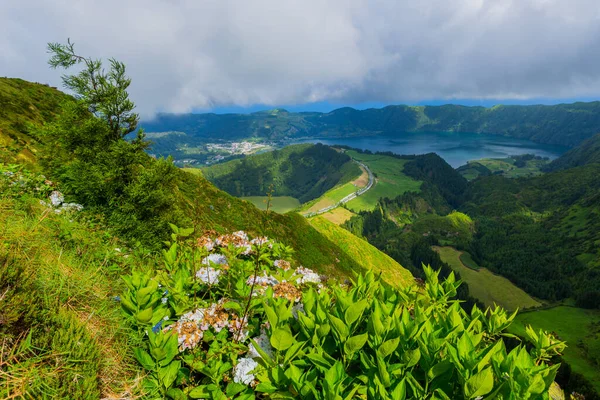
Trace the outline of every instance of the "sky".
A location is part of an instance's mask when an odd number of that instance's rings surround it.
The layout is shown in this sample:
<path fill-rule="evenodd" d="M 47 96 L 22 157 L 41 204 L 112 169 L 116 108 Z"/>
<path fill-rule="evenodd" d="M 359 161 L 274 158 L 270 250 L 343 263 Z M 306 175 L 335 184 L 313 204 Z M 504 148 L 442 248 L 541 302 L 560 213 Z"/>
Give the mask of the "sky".
<path fill-rule="evenodd" d="M 147 119 L 158 112 L 246 112 L 276 107 L 297 111 L 326 111 L 343 106 L 360 108 L 379 107 L 389 104 L 437 104 L 456 103 L 469 105 L 518 104 L 548 104 L 600 98 L 600 0 L 116 0 L 0 0 L 0 76 L 16 77 L 61 87 L 61 71 L 51 70 L 47 64 L 46 43 L 73 41 L 81 55 L 104 59 L 114 57 L 124 62 L 133 81 L 130 92 L 139 112 Z"/>

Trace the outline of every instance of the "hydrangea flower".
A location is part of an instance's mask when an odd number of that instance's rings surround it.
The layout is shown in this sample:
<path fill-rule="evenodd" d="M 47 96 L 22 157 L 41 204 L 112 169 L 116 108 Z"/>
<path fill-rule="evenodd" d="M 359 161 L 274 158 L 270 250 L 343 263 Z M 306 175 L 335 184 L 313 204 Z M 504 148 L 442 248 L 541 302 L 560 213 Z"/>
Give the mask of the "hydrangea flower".
<path fill-rule="evenodd" d="M 50 195 L 49 199 L 50 199 L 51 204 L 55 207 L 57 207 L 61 205 L 64 201 L 64 196 L 61 192 L 57 191 L 53 191 Z"/>
<path fill-rule="evenodd" d="M 202 264 L 209 266 L 211 262 L 218 265 L 222 265 L 227 264 L 227 259 L 224 255 L 216 253 L 213 253 L 206 257 L 202 260 Z"/>
<path fill-rule="evenodd" d="M 321 279 L 319 275 L 312 270 L 301 266 L 296 269 L 295 274 L 302 275 L 296 279 L 297 284 L 316 283 L 321 283 Z"/>
<path fill-rule="evenodd" d="M 292 308 L 292 314 L 295 319 L 298 319 L 298 312 L 300 312 L 304 313 L 304 307 L 303 303 L 299 302 L 295 304 L 294 305 Z"/>
<path fill-rule="evenodd" d="M 234 374 L 233 378 L 233 382 L 248 385 L 252 384 L 256 378 L 252 372 L 257 366 L 258 368 L 258 363 L 251 358 L 240 358 L 237 365 L 233 369 Z"/>
<path fill-rule="evenodd" d="M 196 273 L 196 277 L 206 284 L 215 285 L 219 283 L 219 277 L 222 272 L 211 267 L 201 267 Z"/>
<path fill-rule="evenodd" d="M 282 269 L 285 271 L 289 270 L 291 267 L 291 265 L 289 261 L 279 259 L 274 261 L 273 265 L 278 268 Z"/>

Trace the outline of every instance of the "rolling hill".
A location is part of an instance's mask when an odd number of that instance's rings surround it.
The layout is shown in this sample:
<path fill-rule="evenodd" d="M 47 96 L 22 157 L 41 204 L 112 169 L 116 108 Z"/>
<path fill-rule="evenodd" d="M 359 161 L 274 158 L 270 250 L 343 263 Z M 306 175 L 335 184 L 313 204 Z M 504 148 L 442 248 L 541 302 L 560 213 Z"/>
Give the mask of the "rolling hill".
<path fill-rule="evenodd" d="M 588 139 L 576 147 L 570 150 L 557 159 L 552 162 L 547 168 L 548 171 L 554 171 L 567 169 L 593 163 L 600 163 L 600 134 L 598 134 Z"/>
<path fill-rule="evenodd" d="M 517 106 L 471 107 L 455 105 L 431 106 L 415 106 L 397 105 L 376 109 L 358 110 L 347 107 L 324 113 L 310 112 L 294 113 L 279 109 L 248 114 L 187 114 L 183 115 L 161 114 L 141 124 L 150 132 L 182 132 L 186 135 L 169 139 L 171 147 L 202 140 L 214 141 L 256 137 L 272 140 L 288 138 L 314 137 L 373 136 L 380 135 L 393 136 L 401 132 L 450 132 L 488 133 L 527 139 L 541 143 L 575 146 L 600 131 L 600 102 L 578 103 L 573 104 Z M 156 139 L 157 146 L 161 146 L 161 140 Z"/>
<path fill-rule="evenodd" d="M 361 169 L 352 161 L 349 156 L 321 144 L 304 144 L 288 146 L 280 150 L 254 155 L 204 168 L 202 170 L 203 175 L 219 188 L 237 197 L 254 196 L 265 196 L 272 188 L 274 196 L 290 196 L 304 203 L 318 197 L 334 186 L 345 183 L 361 175 Z"/>

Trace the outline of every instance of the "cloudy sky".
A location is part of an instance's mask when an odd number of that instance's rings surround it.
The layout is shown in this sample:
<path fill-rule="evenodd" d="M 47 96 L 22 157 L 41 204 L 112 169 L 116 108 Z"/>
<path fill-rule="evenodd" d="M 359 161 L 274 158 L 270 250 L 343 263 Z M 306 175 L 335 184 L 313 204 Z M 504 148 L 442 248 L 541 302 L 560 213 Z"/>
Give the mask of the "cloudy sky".
<path fill-rule="evenodd" d="M 115 57 L 125 62 L 133 80 L 131 94 L 141 113 L 147 117 L 158 111 L 180 112 L 236 109 L 290 105 L 296 109 L 365 104 L 516 101 L 521 102 L 551 102 L 561 100 L 600 98 L 600 0 L 208 0 L 0 0 L 0 76 L 18 77 L 60 86 L 60 72 L 47 68 L 46 43 L 72 39 L 80 53 L 95 57 Z"/>

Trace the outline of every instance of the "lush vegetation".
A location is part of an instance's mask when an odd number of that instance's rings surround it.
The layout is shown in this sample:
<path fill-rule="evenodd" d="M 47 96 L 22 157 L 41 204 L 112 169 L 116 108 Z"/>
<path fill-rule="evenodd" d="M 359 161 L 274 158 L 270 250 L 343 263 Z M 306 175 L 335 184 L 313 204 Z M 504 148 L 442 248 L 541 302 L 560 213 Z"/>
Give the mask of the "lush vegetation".
<path fill-rule="evenodd" d="M 468 315 L 452 299 L 459 285 L 451 274 L 443 283 L 432 269 L 425 267 L 426 281 L 422 289 L 394 290 L 381 285 L 372 272 L 357 277 L 348 288 L 336 285 L 320 287 L 320 278 L 304 268 L 293 269 L 285 258 L 289 250 L 265 238 L 250 241 L 242 231 L 224 238 L 202 237 L 197 246 L 185 244 L 186 232 L 174 227 L 173 239 L 165 256 L 164 267 L 144 273 L 137 272 L 125 277 L 128 289 L 120 301 L 145 344 L 135 349 L 135 356 L 149 373 L 145 381 L 146 389 L 167 398 L 253 399 L 257 397 L 322 399 L 327 398 L 373 398 L 390 399 L 423 398 L 546 398 L 560 364 L 549 365 L 548 361 L 565 345 L 544 332 L 528 329 L 525 335 L 531 344 L 530 351 L 523 343 L 510 350 L 502 339 L 515 316 L 506 314 L 500 307 L 488 315 L 476 308 Z"/>
<path fill-rule="evenodd" d="M 561 170 L 593 163 L 600 163 L 600 134 L 597 134 L 582 143 L 578 146 L 572 149 L 559 158 L 555 160 L 548 166 L 547 170 L 552 171 Z"/>
<path fill-rule="evenodd" d="M 418 191 L 422 182 L 417 179 L 412 178 L 403 172 L 408 159 L 403 159 L 392 157 L 386 155 L 362 153 L 348 149 L 347 153 L 353 158 L 366 164 L 371 170 L 376 178 L 376 183 L 369 191 L 347 203 L 347 207 L 354 212 L 365 210 L 371 210 L 375 208 L 380 198 L 393 198 L 407 191 Z"/>
<path fill-rule="evenodd" d="M 482 159 L 468 162 L 467 164 L 458 168 L 457 171 L 467 179 L 472 180 L 479 176 L 500 175 L 510 178 L 540 176 L 550 162 L 547 158 L 544 158 L 530 154 L 525 154 L 499 159 Z"/>
<path fill-rule="evenodd" d="M 442 261 L 448 264 L 469 286 L 470 294 L 489 307 L 500 306 L 508 310 L 520 310 L 533 307 L 537 307 L 542 304 L 533 298 L 524 291 L 516 286 L 506 278 L 493 274 L 485 268 L 480 268 L 475 270 L 463 264 L 461 256 L 463 253 L 451 247 L 436 247 L 435 249 L 440 255 Z"/>
<path fill-rule="evenodd" d="M 300 202 L 295 198 L 288 196 L 250 196 L 248 197 L 242 197 L 242 199 L 250 202 L 258 208 L 262 210 L 266 210 L 268 205 L 270 211 L 271 210 L 281 214 L 300 208 Z"/>
<path fill-rule="evenodd" d="M 361 174 L 359 167 L 346 155 L 327 146 L 306 144 L 290 146 L 280 150 L 254 155 L 209 167 L 202 169 L 204 176 L 221 189 L 235 196 L 261 196 L 272 190 L 272 194 L 276 196 L 290 196 L 296 198 L 302 203 L 315 199 L 336 185 L 348 182 Z"/>
<path fill-rule="evenodd" d="M 598 163 L 544 175 L 540 177 L 523 180 L 511 180 L 498 176 L 477 179 L 469 189 L 462 209 L 477 220 L 476 234 L 471 253 L 478 263 L 501 275 L 505 276 L 532 295 L 546 300 L 558 300 L 570 297 L 576 298 L 577 304 L 583 307 L 598 307 L 600 298 L 596 288 L 598 283 L 595 268 L 598 264 L 599 256 L 597 245 L 600 214 L 598 199 L 600 188 L 596 177 L 599 172 Z"/>
<path fill-rule="evenodd" d="M 596 310 L 589 310 L 567 306 L 559 306 L 542 310 L 522 313 L 518 314 L 513 325 L 511 326 L 510 331 L 520 335 L 524 333 L 525 327 L 530 325 L 537 329 L 546 329 L 557 334 L 562 340 L 566 340 L 569 344 L 563 355 L 565 371 L 559 371 L 559 378 L 563 387 L 568 391 L 570 386 L 578 392 L 584 394 L 586 400 L 596 399 L 600 398 L 597 393 L 600 392 L 600 372 L 597 367 L 600 359 L 600 343 L 598 335 L 600 327 L 600 312 Z M 590 384 L 584 383 L 580 376 L 585 377 Z"/>
<path fill-rule="evenodd" d="M 72 98 L 54 88 L 39 84 L 29 82 L 19 79 L 0 77 L 0 161 L 5 163 L 20 162 L 25 162 L 32 166 L 36 163 L 36 154 L 40 149 L 40 139 L 34 135 L 34 126 L 40 125 L 51 120 L 62 110 L 62 103 L 72 101 Z"/>
<path fill-rule="evenodd" d="M 329 221 L 324 216 L 318 216 L 310 219 L 310 224 L 326 237 L 335 243 L 338 243 L 342 249 L 353 259 L 358 261 L 362 265 L 365 270 L 370 270 L 381 276 L 382 280 L 394 287 L 406 287 L 411 285 L 413 281 L 413 277 L 411 273 L 394 260 L 371 245 L 363 239 L 351 234 L 351 233 Z"/>
<path fill-rule="evenodd" d="M 152 120 L 142 123 L 149 132 L 163 132 L 174 131 L 183 132 L 187 135 L 177 137 L 178 146 L 200 139 L 233 139 L 257 137 L 272 139 L 303 137 L 369 136 L 376 135 L 394 136 L 401 132 L 451 132 L 488 133 L 527 139 L 542 143 L 575 146 L 597 133 L 600 122 L 600 102 L 580 103 L 571 104 L 518 106 L 470 107 L 455 105 L 431 106 L 390 106 L 379 109 L 356 110 L 351 108 L 341 108 L 328 113 L 307 112 L 303 113 L 291 113 L 284 110 L 274 110 L 249 114 L 195 114 L 175 115 L 163 114 Z"/>

